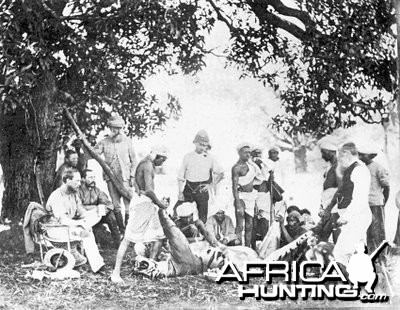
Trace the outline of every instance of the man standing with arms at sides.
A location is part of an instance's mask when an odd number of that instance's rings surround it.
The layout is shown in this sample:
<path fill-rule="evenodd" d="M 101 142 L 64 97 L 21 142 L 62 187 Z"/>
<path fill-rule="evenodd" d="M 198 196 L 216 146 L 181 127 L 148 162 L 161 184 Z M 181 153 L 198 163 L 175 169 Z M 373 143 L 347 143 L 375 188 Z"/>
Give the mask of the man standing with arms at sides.
<path fill-rule="evenodd" d="M 210 140 L 206 131 L 200 130 L 196 135 L 193 142 L 195 145 L 195 150 L 185 155 L 178 175 L 178 184 L 179 188 L 178 201 L 192 202 L 195 201 L 197 205 L 200 220 L 206 223 L 208 214 L 208 210 L 209 190 L 214 187 L 223 179 L 224 175 L 223 171 L 215 160 L 208 152 L 210 145 Z"/>
<path fill-rule="evenodd" d="M 354 252 L 354 246 L 361 241 L 365 243 L 366 239 L 367 230 L 371 223 L 372 217 L 368 202 L 369 193 L 371 178 L 369 170 L 363 163 L 359 161 L 357 149 L 354 143 L 350 142 L 342 146 L 339 153 L 339 161 L 341 166 L 345 169 L 343 175 L 342 184 L 338 192 L 338 208 L 339 218 L 337 222 L 341 227 L 341 232 L 339 236 L 333 252 L 336 261 L 346 266 L 349 258 Z"/>
<path fill-rule="evenodd" d="M 253 221 L 255 209 L 255 204 L 258 192 L 253 187 L 254 179 L 261 174 L 261 172 L 257 165 L 250 161 L 250 152 L 251 154 L 250 144 L 246 143 L 242 143 L 237 148 L 239 159 L 232 168 L 232 189 L 234 200 L 234 205 L 236 213 L 236 232 L 239 240 L 242 240 L 243 225 L 245 230 L 244 246 L 251 247 L 253 235 Z"/>
<path fill-rule="evenodd" d="M 136 163 L 137 163 L 132 141 L 128 137 L 123 134 L 122 130 L 125 124 L 121 116 L 111 116 L 108 122 L 108 126 L 110 129 L 110 134 L 107 136 L 96 145 L 95 150 L 99 155 L 104 154 L 105 161 L 109 166 L 121 183 L 128 189 L 134 187 L 137 192 L 137 186 L 135 180 Z M 129 215 L 129 200 L 120 194 L 108 176 L 104 173 L 104 179 L 107 183 L 108 190 L 114 207 L 114 212 L 121 235 L 125 233 L 125 226 L 121 210 L 121 199 L 122 197 L 125 205 L 125 222 L 127 222 Z"/>
<path fill-rule="evenodd" d="M 338 168 L 337 156 L 338 148 L 332 143 L 326 141 L 320 144 L 321 156 L 325 161 L 330 163 L 330 165 L 327 169 L 324 174 L 323 191 L 321 197 L 321 208 L 319 214 L 321 219 L 317 226 L 311 230 L 318 234 L 321 240 L 327 242 L 332 233 L 333 242 L 336 244 L 340 231 L 336 226 L 336 222 L 339 217 L 337 205 L 337 191 L 341 182 L 339 175 Z"/>
<path fill-rule="evenodd" d="M 255 179 L 253 184 L 256 191 L 257 189 L 256 209 L 257 213 L 255 216 L 255 225 L 254 229 L 258 232 L 262 240 L 266 235 L 268 231 L 270 226 L 271 210 L 272 210 L 270 189 L 268 185 L 268 180 L 270 176 L 270 169 L 265 163 L 262 157 L 262 150 L 260 147 L 254 146 L 251 152 L 251 160 L 259 167 L 261 171 L 261 175 Z M 256 242 L 255 237 L 252 243 Z M 255 247 L 255 244 L 252 246 Z"/>
<path fill-rule="evenodd" d="M 162 245 L 163 238 L 165 238 L 158 214 L 158 205 L 164 205 L 157 197 L 154 192 L 154 187 L 155 167 L 160 166 L 164 163 L 167 158 L 167 152 L 165 148 L 161 146 L 159 147 L 153 147 L 151 152 L 138 164 L 136 172 L 136 181 L 140 191 L 141 195 L 139 196 L 134 195 L 131 201 L 131 216 L 128 222 L 125 235 L 118 250 L 114 271 L 111 276 L 112 282 L 122 282 L 120 275 L 120 271 L 123 259 L 130 243 L 152 243 L 150 258 L 156 260 Z M 146 195 L 152 196 L 151 199 Z"/>
<path fill-rule="evenodd" d="M 367 233 L 367 241 L 368 253 L 372 253 L 385 239 L 384 212 L 384 208 L 389 196 L 390 191 L 389 176 L 388 171 L 383 166 L 372 160 L 376 157 L 377 153 L 372 142 L 367 145 L 360 145 L 359 150 L 359 157 L 361 161 L 365 163 L 371 174 L 371 181 L 369 195 L 369 204 L 372 214 L 372 221 Z"/>
<path fill-rule="evenodd" d="M 65 171 L 68 170 L 74 171 L 78 171 L 77 167 L 78 163 L 78 154 L 73 150 L 68 150 L 65 152 L 65 156 L 64 163 L 57 169 L 53 185 L 53 191 L 63 185 L 63 182 L 62 177 Z"/>

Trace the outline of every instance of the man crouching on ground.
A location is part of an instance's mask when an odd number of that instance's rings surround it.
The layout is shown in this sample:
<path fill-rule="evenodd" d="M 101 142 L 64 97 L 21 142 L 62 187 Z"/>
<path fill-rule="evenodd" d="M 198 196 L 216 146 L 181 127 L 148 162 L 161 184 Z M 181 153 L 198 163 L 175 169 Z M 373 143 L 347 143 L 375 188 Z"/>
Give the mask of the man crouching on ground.
<path fill-rule="evenodd" d="M 166 149 L 162 147 L 153 147 L 152 152 L 140 162 L 136 170 L 135 178 L 141 193 L 151 193 L 153 198 L 151 199 L 145 195 L 136 196 L 132 197 L 130 204 L 130 217 L 126 229 L 124 238 L 121 243 L 118 251 L 114 270 L 111 276 L 112 282 L 123 282 L 120 273 L 121 264 L 128 247 L 131 242 L 137 244 L 151 242 L 152 246 L 150 257 L 156 259 L 160 251 L 162 245 L 162 241 L 165 237 L 157 214 L 158 207 L 155 205 L 162 204 L 158 199 L 154 193 L 154 187 L 155 167 L 163 164 L 167 158 Z"/>

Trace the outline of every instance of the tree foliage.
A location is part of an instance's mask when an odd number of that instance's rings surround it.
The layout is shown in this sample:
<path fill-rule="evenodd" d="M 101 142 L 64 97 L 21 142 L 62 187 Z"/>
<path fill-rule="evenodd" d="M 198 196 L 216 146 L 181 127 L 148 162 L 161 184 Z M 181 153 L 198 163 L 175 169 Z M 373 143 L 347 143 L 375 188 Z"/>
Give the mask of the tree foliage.
<path fill-rule="evenodd" d="M 2 96 L 3 112 L 13 110 L 20 106 L 29 112 L 28 106 L 32 100 L 32 91 L 41 81 L 40 77 L 50 74 L 54 76 L 57 95 L 54 103 L 61 106 L 67 102 L 71 110 L 77 113 L 78 122 L 88 134 L 94 134 L 103 128 L 111 111 L 118 111 L 127 122 L 130 134 L 140 136 L 153 129 L 160 127 L 169 116 L 179 114 L 178 101 L 171 95 L 167 104 L 162 104 L 153 96 L 148 94 L 142 85 L 146 78 L 160 70 L 166 70 L 171 73 L 181 70 L 185 73 L 197 72 L 204 63 L 201 49 L 204 39 L 200 33 L 202 22 L 193 23 L 193 10 L 190 5 L 185 4 L 169 7 L 160 1 L 102 1 L 90 0 L 68 1 L 64 0 L 42 1 L 38 0 L 26 1 L 2 1 L 0 9 L 0 39 L 2 50 L 0 56 L 0 91 Z"/>
<path fill-rule="evenodd" d="M 17 219 L 21 217 L 30 200 L 44 202 L 50 193 L 56 161 L 56 151 L 63 136 L 68 136 L 71 130 L 62 112 L 65 105 L 74 115 L 78 124 L 94 144 L 94 136 L 103 129 L 111 112 L 118 112 L 126 121 L 130 135 L 141 136 L 162 126 L 169 117 L 179 115 L 180 107 L 176 98 L 170 94 L 168 102 L 159 102 L 156 97 L 146 92 L 144 82 L 148 77 L 164 70 L 171 74 L 179 72 L 186 74 L 197 72 L 204 64 L 204 38 L 202 33 L 208 26 L 190 4 L 180 3 L 171 6 L 162 1 L 56 0 L 5 0 L 0 2 L 0 162 L 4 169 L 5 187 L 3 203 L 6 216 Z"/>
<path fill-rule="evenodd" d="M 306 132 L 321 135 L 331 132 L 335 128 L 353 125 L 358 117 L 367 122 L 380 122 L 392 108 L 396 87 L 395 38 L 391 26 L 395 23 L 394 12 L 391 1 L 377 0 L 354 1 L 350 0 L 294 0 L 291 7 L 279 0 L 253 0 L 219 1 L 207 0 L 209 6 L 215 17 L 226 24 L 230 31 L 232 43 L 227 51 L 229 64 L 236 66 L 243 70 L 243 75 L 257 78 L 274 88 L 282 100 L 286 113 L 275 118 L 276 126 L 288 132 Z"/>

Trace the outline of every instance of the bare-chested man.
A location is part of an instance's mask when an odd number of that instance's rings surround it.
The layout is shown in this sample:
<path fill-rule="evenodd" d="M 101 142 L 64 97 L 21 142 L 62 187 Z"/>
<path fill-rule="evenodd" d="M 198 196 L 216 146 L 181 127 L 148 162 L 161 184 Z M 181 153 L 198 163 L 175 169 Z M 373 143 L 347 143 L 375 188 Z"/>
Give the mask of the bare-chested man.
<path fill-rule="evenodd" d="M 143 195 L 133 197 L 130 204 L 130 217 L 126 229 L 125 235 L 118 250 L 115 266 L 111 279 L 114 282 L 122 282 L 120 275 L 120 270 L 123 258 L 130 243 L 151 243 L 151 251 L 150 258 L 156 260 L 162 245 L 162 242 L 165 237 L 158 215 L 158 208 L 155 204 L 162 204 L 155 195 L 154 188 L 155 167 L 163 164 L 167 158 L 166 149 L 163 147 L 153 147 L 151 153 L 142 160 L 137 167 L 135 178 L 141 194 Z M 151 195 L 152 199 L 143 194 Z M 154 199 L 157 202 L 153 203 Z"/>
<path fill-rule="evenodd" d="M 261 173 L 260 169 L 253 162 L 249 161 L 251 152 L 250 144 L 246 143 L 242 143 L 237 148 L 239 156 L 239 160 L 232 168 L 232 188 L 234 199 L 234 204 L 236 212 L 236 232 L 243 245 L 242 238 L 243 225 L 245 228 L 245 239 L 244 244 L 249 247 L 251 246 L 253 227 L 253 223 L 255 204 L 257 197 L 257 192 L 253 187 L 254 178 Z"/>

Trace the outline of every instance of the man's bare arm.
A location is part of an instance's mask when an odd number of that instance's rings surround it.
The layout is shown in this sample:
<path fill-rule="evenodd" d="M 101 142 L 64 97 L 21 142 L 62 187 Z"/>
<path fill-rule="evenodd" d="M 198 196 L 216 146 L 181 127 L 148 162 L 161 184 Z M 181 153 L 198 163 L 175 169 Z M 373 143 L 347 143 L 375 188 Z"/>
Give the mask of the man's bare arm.
<path fill-rule="evenodd" d="M 238 190 L 239 182 L 239 174 L 240 168 L 235 165 L 232 169 L 232 190 L 233 196 L 235 200 L 239 200 L 239 194 Z"/>

